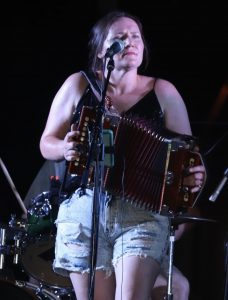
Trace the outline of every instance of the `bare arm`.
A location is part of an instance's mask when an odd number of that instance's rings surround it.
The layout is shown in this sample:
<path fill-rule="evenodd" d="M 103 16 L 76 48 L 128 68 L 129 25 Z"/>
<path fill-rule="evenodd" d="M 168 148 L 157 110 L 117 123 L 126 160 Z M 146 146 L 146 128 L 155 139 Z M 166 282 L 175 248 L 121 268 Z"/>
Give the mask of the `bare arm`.
<path fill-rule="evenodd" d="M 70 123 L 73 116 L 73 113 L 82 95 L 87 84 L 84 79 L 80 73 L 75 73 L 67 78 L 66 80 L 60 88 L 53 100 L 48 117 L 45 128 L 42 134 L 40 141 L 40 149 L 42 154 L 44 158 L 52 160 L 59 160 L 65 158 L 69 156 L 69 152 L 73 147 L 73 137 L 77 134 L 75 131 L 69 132 L 70 127 Z"/>
<path fill-rule="evenodd" d="M 182 134 L 186 134 L 191 135 L 192 133 L 190 126 L 189 118 L 185 104 L 181 96 L 173 84 L 163 79 L 159 79 L 156 83 L 156 94 L 159 100 L 161 106 L 163 110 L 165 118 L 165 123 L 167 128 L 175 132 Z"/>
<path fill-rule="evenodd" d="M 181 96 L 173 84 L 165 80 L 159 79 L 156 83 L 156 90 L 155 90 L 161 106 L 164 112 L 165 118 L 165 123 L 167 128 L 175 132 L 182 134 L 191 135 L 192 133 L 191 129 L 188 115 L 186 107 L 184 102 Z M 203 165 L 193 167 L 188 170 L 192 175 L 185 178 L 188 180 L 190 186 L 192 186 L 191 192 L 198 192 L 200 189 L 205 179 L 205 169 Z"/>

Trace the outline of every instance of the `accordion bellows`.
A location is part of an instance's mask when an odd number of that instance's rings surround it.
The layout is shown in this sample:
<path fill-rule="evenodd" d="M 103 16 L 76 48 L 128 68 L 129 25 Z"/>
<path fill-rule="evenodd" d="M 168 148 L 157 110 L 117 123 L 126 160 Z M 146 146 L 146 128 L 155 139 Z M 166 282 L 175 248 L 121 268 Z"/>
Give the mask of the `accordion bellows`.
<path fill-rule="evenodd" d="M 114 167 L 108 169 L 105 178 L 105 188 L 109 191 L 119 196 L 135 205 L 158 213 L 177 212 L 182 209 L 194 206 L 196 200 L 197 194 L 190 193 L 190 187 L 184 185 L 184 178 L 188 167 L 200 164 L 202 164 L 202 159 L 199 153 L 190 150 L 193 146 L 194 142 L 194 138 L 189 136 L 181 135 L 177 135 L 168 131 L 159 132 L 150 128 L 140 121 L 126 118 L 122 118 L 118 126 L 115 137 L 115 162 Z"/>

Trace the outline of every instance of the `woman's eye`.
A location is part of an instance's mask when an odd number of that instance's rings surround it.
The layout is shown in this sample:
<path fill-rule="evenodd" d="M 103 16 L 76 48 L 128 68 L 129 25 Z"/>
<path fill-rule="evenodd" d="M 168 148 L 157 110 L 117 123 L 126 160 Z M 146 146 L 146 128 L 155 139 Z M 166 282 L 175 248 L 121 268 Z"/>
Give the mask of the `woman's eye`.
<path fill-rule="evenodd" d="M 116 36 L 115 38 L 114 36 L 113 42 L 117 39 L 122 39 L 122 37 L 120 36 Z"/>

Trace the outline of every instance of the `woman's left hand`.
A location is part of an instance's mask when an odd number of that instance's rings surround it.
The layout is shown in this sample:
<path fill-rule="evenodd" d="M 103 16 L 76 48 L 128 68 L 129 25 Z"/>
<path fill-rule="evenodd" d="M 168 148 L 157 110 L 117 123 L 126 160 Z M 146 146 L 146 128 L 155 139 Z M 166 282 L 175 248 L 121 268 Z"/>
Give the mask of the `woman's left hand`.
<path fill-rule="evenodd" d="M 199 166 L 190 167 L 188 170 L 188 174 L 184 179 L 184 185 L 192 187 L 191 190 L 192 193 L 195 193 L 200 191 L 205 181 L 206 174 L 205 167 L 202 165 L 197 165 Z"/>

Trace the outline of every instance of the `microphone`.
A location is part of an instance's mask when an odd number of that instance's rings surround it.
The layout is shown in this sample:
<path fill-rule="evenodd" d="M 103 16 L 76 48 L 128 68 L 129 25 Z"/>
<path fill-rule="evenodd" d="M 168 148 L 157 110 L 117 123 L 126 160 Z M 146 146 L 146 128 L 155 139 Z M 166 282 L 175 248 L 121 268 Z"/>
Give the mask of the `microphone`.
<path fill-rule="evenodd" d="M 125 42 L 120 39 L 115 39 L 113 43 L 107 50 L 105 56 L 107 58 L 109 58 L 113 56 L 118 53 L 123 51 L 125 47 Z"/>
<path fill-rule="evenodd" d="M 228 168 L 227 168 L 224 173 L 224 175 L 222 179 L 214 192 L 209 198 L 209 201 L 215 202 L 215 201 L 219 195 L 226 182 L 228 178 Z"/>

